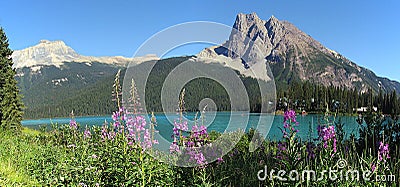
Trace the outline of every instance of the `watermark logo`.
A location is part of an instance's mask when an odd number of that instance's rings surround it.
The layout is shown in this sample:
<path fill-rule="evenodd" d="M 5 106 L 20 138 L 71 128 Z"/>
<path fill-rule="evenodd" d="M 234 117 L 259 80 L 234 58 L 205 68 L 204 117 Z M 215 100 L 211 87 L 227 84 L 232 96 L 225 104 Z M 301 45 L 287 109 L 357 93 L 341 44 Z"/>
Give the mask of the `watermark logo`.
<path fill-rule="evenodd" d="M 265 58 L 261 55 L 250 55 L 254 54 L 265 54 L 259 48 L 260 43 L 255 44 L 253 40 L 234 28 L 220 23 L 199 21 L 180 24 L 172 26 L 155 34 L 142 44 L 135 53 L 134 57 L 140 57 L 150 54 L 154 54 L 162 59 L 166 55 L 176 48 L 193 44 L 208 44 L 216 46 L 223 50 L 222 55 L 212 56 L 205 58 L 193 57 L 180 63 L 169 72 L 162 85 L 161 94 L 162 111 L 171 125 L 177 117 L 169 114 L 175 113 L 181 92 L 190 81 L 200 78 L 210 79 L 221 85 L 228 95 L 231 108 L 229 121 L 225 128 L 224 133 L 210 144 L 202 146 L 198 149 L 209 154 L 207 160 L 209 164 L 231 151 L 245 133 L 232 135 L 228 133 L 246 129 L 250 119 L 250 101 L 248 92 L 238 73 L 257 79 L 261 102 L 260 107 L 264 115 L 260 115 L 257 121 L 252 121 L 253 128 L 263 136 L 253 137 L 249 151 L 255 151 L 262 142 L 262 138 L 266 137 L 273 123 L 276 99 L 276 89 L 273 74 Z M 146 104 L 157 98 L 148 97 L 149 93 L 145 92 L 147 86 L 155 86 L 149 83 L 149 76 L 156 67 L 157 61 L 139 62 L 133 62 L 128 65 L 125 75 L 122 89 L 123 93 L 122 97 L 125 101 L 129 100 L 129 91 L 134 80 L 143 107 L 142 112 L 147 114 L 154 111 L 147 111 Z M 154 146 L 149 152 L 153 157 L 165 162 L 176 166 L 191 167 L 199 166 L 190 162 L 190 158 L 178 157 L 170 153 L 169 149 L 172 142 L 169 134 L 156 132 L 154 138 L 158 140 L 159 144 Z M 215 109 L 205 115 L 215 120 L 216 102 L 209 98 L 203 98 L 199 104 L 199 111 L 206 105 Z M 228 40 L 232 33 L 237 34 L 241 40 L 236 41 L 235 45 L 222 45 Z M 225 62 L 227 54 L 231 54 L 232 59 Z M 183 120 L 193 124 L 193 120 L 186 118 Z M 208 126 L 213 122 L 208 120 L 204 126 Z M 239 50 L 246 48 L 252 53 L 244 51 Z M 191 133 L 189 129 L 185 129 L 186 133 Z M 184 145 L 177 149 L 185 149 Z M 204 93 L 210 91 L 205 89 Z"/>
<path fill-rule="evenodd" d="M 285 182 L 308 181 L 326 181 L 324 180 L 333 181 L 361 181 L 361 180 L 373 182 L 396 182 L 396 175 L 379 175 L 369 170 L 365 170 L 363 171 L 355 169 L 349 169 L 347 161 L 343 159 L 337 161 L 336 166 L 331 167 L 327 170 L 318 171 L 310 170 L 304 170 L 300 171 L 296 170 L 287 171 L 283 170 L 273 170 L 275 169 L 268 170 L 267 166 L 263 169 L 258 171 L 257 178 L 261 181 L 271 180 L 275 180 Z"/>

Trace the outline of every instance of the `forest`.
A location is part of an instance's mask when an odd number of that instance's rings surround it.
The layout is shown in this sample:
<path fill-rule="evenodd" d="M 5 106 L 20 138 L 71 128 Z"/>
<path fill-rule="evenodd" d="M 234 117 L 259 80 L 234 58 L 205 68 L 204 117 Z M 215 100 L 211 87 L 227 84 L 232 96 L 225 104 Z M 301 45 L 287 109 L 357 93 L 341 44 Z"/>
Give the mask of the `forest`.
<path fill-rule="evenodd" d="M 379 112 L 386 114 L 398 114 L 400 110 L 398 94 L 395 91 L 388 93 L 382 90 L 376 93 L 370 89 L 364 93 L 355 88 L 350 89 L 331 86 L 324 86 L 320 84 L 308 82 L 293 81 L 288 83 L 277 83 L 276 92 L 276 110 L 285 110 L 289 107 L 300 112 L 304 110 L 309 113 L 322 113 L 326 111 L 327 105 L 331 111 L 333 111 L 348 115 L 355 114 L 357 108 L 364 107 L 377 107 Z M 44 95 L 41 91 L 44 89 L 36 89 L 30 88 L 25 90 L 33 93 L 24 93 L 29 98 L 23 98 L 26 105 L 24 118 L 27 119 L 60 117 L 68 117 L 72 110 L 77 116 L 98 115 L 109 115 L 116 106 L 111 100 L 112 83 L 117 69 L 116 67 L 105 67 L 96 65 L 99 71 L 106 72 L 107 68 L 111 71 L 107 75 L 100 78 L 93 77 L 92 83 L 88 86 L 78 81 L 73 82 L 75 86 L 67 86 L 56 88 L 50 87 Z M 231 105 L 230 99 L 226 91 L 220 83 L 208 78 L 198 78 L 189 82 L 184 86 L 186 91 L 186 110 L 190 112 L 199 110 L 199 102 L 205 98 L 211 98 L 215 103 L 218 111 L 231 111 Z M 161 89 L 166 77 L 176 66 L 190 58 L 190 56 L 186 57 L 176 57 L 159 60 L 153 68 L 147 81 L 145 93 L 146 105 L 147 112 L 162 112 L 161 95 Z M 261 97 L 259 89 L 258 82 L 255 78 L 243 76 L 237 70 L 236 72 L 242 81 L 248 93 L 251 112 L 257 113 L 261 111 Z M 39 95 L 34 97 L 43 99 L 34 101 L 30 97 L 33 95 Z M 121 83 L 124 76 L 125 68 L 121 70 Z M 72 70 L 80 67 L 71 67 Z M 89 70 L 79 70 L 85 72 Z"/>

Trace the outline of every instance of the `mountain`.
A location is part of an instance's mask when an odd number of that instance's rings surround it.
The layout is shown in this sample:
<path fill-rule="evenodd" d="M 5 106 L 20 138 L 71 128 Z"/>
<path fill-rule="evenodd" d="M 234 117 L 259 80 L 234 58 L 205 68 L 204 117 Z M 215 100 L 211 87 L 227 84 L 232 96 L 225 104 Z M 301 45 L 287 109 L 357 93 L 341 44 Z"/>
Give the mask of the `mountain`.
<path fill-rule="evenodd" d="M 128 58 L 120 56 L 102 57 L 84 56 L 77 53 L 70 47 L 66 45 L 63 41 L 57 41 L 41 40 L 37 45 L 21 50 L 15 50 L 12 56 L 14 64 L 14 68 L 32 67 L 45 66 L 50 66 L 48 65 L 59 67 L 65 62 L 72 62 L 85 63 L 98 62 L 102 63 L 115 65 L 124 66 L 131 62 L 137 63 L 149 60 L 155 60 L 160 59 L 153 55 L 143 56 L 145 57 Z"/>
<path fill-rule="evenodd" d="M 64 62 L 61 69 L 53 65 L 40 66 L 40 70 L 31 69 L 30 67 L 25 67 L 17 69 L 17 74 L 16 78 L 23 97 L 23 101 L 26 107 L 24 118 L 29 119 L 35 118 L 62 117 L 68 116 L 72 109 L 77 116 L 88 115 L 107 114 L 111 113 L 114 106 L 111 96 L 114 77 L 118 70 L 122 68 L 118 66 L 95 62 L 91 62 L 91 67 L 84 63 Z"/>
<path fill-rule="evenodd" d="M 119 69 L 124 69 L 128 63 L 141 63 L 145 61 L 160 59 L 152 55 L 141 57 L 132 58 L 120 57 L 93 57 L 80 55 L 62 41 L 55 41 L 41 40 L 37 45 L 21 50 L 14 51 L 12 58 L 17 72 L 16 77 L 21 93 L 24 95 L 23 100 L 26 106 L 24 118 L 31 118 L 54 117 L 67 116 L 73 110 L 76 115 L 87 115 L 110 114 L 115 107 L 111 97 L 113 80 L 115 75 Z"/>
<path fill-rule="evenodd" d="M 387 92 L 395 90 L 400 91 L 400 83 L 386 78 L 379 77 L 370 70 L 362 67 L 349 60 L 342 55 L 326 47 L 287 21 L 281 21 L 273 16 L 266 20 L 261 19 L 254 13 L 249 14 L 238 14 L 229 38 L 224 44 L 206 49 L 199 53 L 199 57 L 216 58 L 228 57 L 235 60 L 239 58 L 251 61 L 257 58 L 264 58 L 271 69 L 275 80 L 278 86 L 287 84 L 293 81 L 308 81 L 329 86 L 346 87 L 344 88 L 356 89 L 363 93 L 370 88 L 376 92 L 380 89 Z M 232 49 L 236 52 L 234 53 L 226 49 Z M 255 62 L 264 63 L 259 61 L 254 60 Z"/>
<path fill-rule="evenodd" d="M 260 98 L 259 85 L 271 85 L 270 80 L 275 80 L 278 90 L 287 88 L 292 83 L 307 81 L 315 85 L 334 86 L 349 89 L 354 89 L 354 96 L 362 101 L 364 97 L 357 97 L 357 91 L 363 93 L 370 88 L 377 92 L 381 89 L 387 92 L 394 90 L 400 91 L 400 83 L 384 78 L 376 76 L 373 72 L 352 62 L 340 54 L 325 47 L 287 21 L 281 21 L 273 16 L 267 21 L 261 19 L 255 14 L 238 14 L 229 38 L 225 43 L 205 49 L 195 56 L 164 59 L 160 60 L 157 56 L 148 56 L 132 58 L 120 57 L 93 57 L 80 55 L 62 41 L 54 41 L 42 40 L 37 45 L 21 50 L 14 51 L 12 56 L 17 73 L 18 86 L 24 96 L 23 100 L 26 106 L 24 118 L 66 117 L 73 110 L 76 115 L 99 115 L 110 114 L 116 107 L 111 95 L 114 76 L 119 69 L 125 70 L 127 63 L 134 63 L 140 66 L 156 61 L 158 65 L 153 69 L 148 80 L 150 86 L 146 92 L 148 97 L 153 97 L 145 103 L 150 111 L 160 111 L 161 107 L 159 98 L 164 79 L 173 68 L 185 61 L 189 61 L 209 64 L 210 69 L 230 68 L 236 72 L 246 87 L 250 97 L 251 111 L 260 112 Z M 185 100 L 189 111 L 196 110 L 201 99 L 208 97 L 214 99 L 219 110 L 229 110 L 229 100 L 223 88 L 217 83 L 210 80 L 199 79 L 190 81 L 187 86 L 187 94 Z M 345 98 L 331 98 L 336 100 L 344 99 L 343 106 L 361 107 L 363 103 L 357 101 L 354 105 L 347 104 L 352 100 L 358 100 L 349 96 Z M 320 101 L 322 107 L 316 107 L 324 109 L 326 102 Z M 257 79 L 266 82 L 258 85 Z M 233 49 L 233 52 L 225 49 Z"/>

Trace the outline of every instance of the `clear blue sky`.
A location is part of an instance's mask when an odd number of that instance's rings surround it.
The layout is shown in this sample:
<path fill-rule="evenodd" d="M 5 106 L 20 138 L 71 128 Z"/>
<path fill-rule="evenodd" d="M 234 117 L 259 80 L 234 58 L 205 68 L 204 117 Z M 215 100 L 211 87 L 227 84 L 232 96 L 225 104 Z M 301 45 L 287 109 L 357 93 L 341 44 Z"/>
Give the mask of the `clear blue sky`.
<path fill-rule="evenodd" d="M 333 1 L 317 0 L 256 0 L 252 1 L 202 0 L 170 1 L 164 0 L 156 1 L 152 0 L 146 1 L 114 0 L 115 1 L 89 0 L 3 0 L 0 9 L 0 24 L 5 30 L 10 42 L 11 48 L 15 50 L 20 49 L 37 44 L 40 39 L 63 40 L 80 54 L 96 56 L 110 56 L 119 55 L 131 57 L 138 47 L 148 38 L 157 32 L 175 24 L 191 21 L 212 21 L 232 25 L 235 19 L 236 14 L 256 12 L 263 19 L 267 19 L 272 15 L 281 20 L 287 20 L 292 23 L 327 47 L 337 51 L 358 64 L 372 70 L 379 75 L 400 81 L 400 1 L 396 0 L 373 1 L 365 0 L 337 0 Z"/>

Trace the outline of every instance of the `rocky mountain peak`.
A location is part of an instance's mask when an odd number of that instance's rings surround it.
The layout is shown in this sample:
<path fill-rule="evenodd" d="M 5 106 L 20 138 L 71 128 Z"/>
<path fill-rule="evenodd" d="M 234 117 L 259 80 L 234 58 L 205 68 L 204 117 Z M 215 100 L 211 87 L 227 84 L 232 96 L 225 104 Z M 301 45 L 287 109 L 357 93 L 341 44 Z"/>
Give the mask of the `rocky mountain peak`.
<path fill-rule="evenodd" d="M 73 62 L 84 63 L 97 62 L 109 64 L 121 65 L 125 65 L 130 62 L 139 63 L 143 61 L 152 60 L 158 59 L 158 57 L 150 55 L 149 56 L 134 58 L 128 58 L 120 56 L 102 57 L 84 56 L 77 53 L 63 41 L 59 40 L 54 41 L 46 40 L 40 40 L 38 44 L 21 50 L 16 50 L 12 55 L 13 60 L 14 64 L 14 68 L 18 68 L 40 66 L 49 66 L 53 65 L 59 67 L 65 62 Z"/>
<path fill-rule="evenodd" d="M 370 70 L 363 68 L 352 62 L 340 54 L 324 46 L 309 35 L 305 33 L 289 22 L 278 20 L 274 15 L 265 21 L 259 18 L 256 13 L 246 14 L 240 14 L 237 15 L 229 40 L 220 46 L 207 49 L 198 55 L 211 58 L 222 56 L 234 59 L 242 58 L 247 60 L 246 65 L 252 66 L 258 63 L 264 63 L 258 59 L 266 59 L 265 63 L 269 64 L 274 74 L 275 80 L 282 83 L 288 83 L 292 81 L 309 81 L 322 84 L 326 86 L 334 86 L 350 88 L 356 88 L 362 91 L 371 88 L 376 91 L 380 88 L 387 91 L 395 90 L 400 90 L 400 83 L 395 83 L 383 80 L 382 78 L 378 77 Z M 234 53 L 225 49 L 230 49 L 236 51 Z"/>
<path fill-rule="evenodd" d="M 267 20 L 267 23 L 272 24 L 279 24 L 280 21 L 273 15 Z"/>
<path fill-rule="evenodd" d="M 256 13 L 246 14 L 241 13 L 237 15 L 235 22 L 233 26 L 233 28 L 234 28 L 240 31 L 245 30 L 247 30 L 252 26 L 256 24 L 256 25 L 260 26 L 264 24 L 264 21 L 258 17 Z"/>

